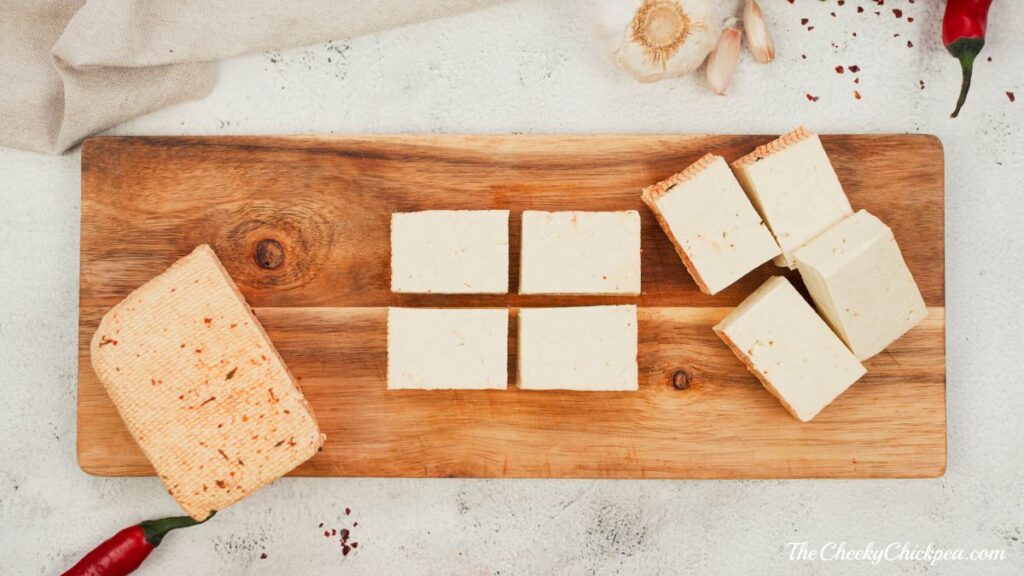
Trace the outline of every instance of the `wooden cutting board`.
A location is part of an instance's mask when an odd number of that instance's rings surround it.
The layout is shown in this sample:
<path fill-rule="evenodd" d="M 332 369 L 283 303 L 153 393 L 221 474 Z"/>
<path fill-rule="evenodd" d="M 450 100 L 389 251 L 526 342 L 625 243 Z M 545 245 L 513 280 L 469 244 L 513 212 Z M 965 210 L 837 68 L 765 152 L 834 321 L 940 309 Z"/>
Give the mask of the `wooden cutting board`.
<path fill-rule="evenodd" d="M 83 147 L 79 366 L 78 457 L 84 471 L 101 475 L 144 475 L 153 473 L 91 369 L 87 346 L 103 312 L 200 243 L 211 244 L 260 318 L 309 399 L 328 439 L 322 452 L 294 472 L 311 476 L 692 478 L 940 477 L 946 466 L 943 150 L 936 137 L 916 135 L 836 135 L 822 138 L 854 207 L 872 211 L 892 227 L 929 308 L 928 320 L 867 364 L 868 374 L 809 424 L 794 420 L 712 333 L 712 326 L 778 268 L 766 265 L 714 298 L 700 293 L 639 196 L 641 187 L 667 177 L 711 150 L 733 160 L 772 138 L 768 136 L 417 136 L 317 137 L 106 137 L 90 139 Z M 639 304 L 639 393 L 491 391 L 386 391 L 386 306 L 487 306 L 516 307 L 631 302 Z M 521 210 L 639 210 L 642 217 L 643 293 L 638 298 L 517 296 Z M 396 295 L 389 292 L 389 217 L 394 210 L 511 209 L 511 296 Z M 515 322 L 511 322 L 509 372 L 515 380 Z"/>

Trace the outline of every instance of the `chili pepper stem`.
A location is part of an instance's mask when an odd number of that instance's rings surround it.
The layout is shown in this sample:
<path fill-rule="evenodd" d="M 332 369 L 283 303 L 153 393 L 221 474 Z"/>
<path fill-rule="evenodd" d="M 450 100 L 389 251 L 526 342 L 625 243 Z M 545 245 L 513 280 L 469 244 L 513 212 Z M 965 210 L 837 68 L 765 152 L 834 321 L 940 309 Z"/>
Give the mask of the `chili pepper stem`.
<path fill-rule="evenodd" d="M 168 532 L 180 528 L 187 527 L 204 523 L 215 515 L 215 512 L 211 512 L 207 518 L 201 521 L 198 521 L 189 516 L 170 517 L 154 520 L 145 521 L 140 523 L 146 539 L 153 547 L 157 547 Z"/>
<path fill-rule="evenodd" d="M 948 46 L 947 48 L 950 53 L 960 61 L 963 76 L 961 89 L 954 112 L 951 114 L 951 118 L 957 118 L 966 101 L 971 85 L 973 70 L 973 65 L 976 58 L 984 46 L 985 42 L 983 38 L 961 38 Z"/>

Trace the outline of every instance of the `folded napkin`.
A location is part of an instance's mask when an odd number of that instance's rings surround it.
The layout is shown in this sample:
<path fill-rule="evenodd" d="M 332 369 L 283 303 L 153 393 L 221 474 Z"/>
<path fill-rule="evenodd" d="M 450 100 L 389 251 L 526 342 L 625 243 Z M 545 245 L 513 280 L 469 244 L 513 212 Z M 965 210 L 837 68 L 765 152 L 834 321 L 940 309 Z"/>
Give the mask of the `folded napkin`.
<path fill-rule="evenodd" d="M 335 40 L 492 5 L 501 0 L 0 0 L 0 145 L 51 153 L 62 153 L 90 135 L 165 106 L 205 95 L 213 85 L 211 61 L 241 54 Z"/>

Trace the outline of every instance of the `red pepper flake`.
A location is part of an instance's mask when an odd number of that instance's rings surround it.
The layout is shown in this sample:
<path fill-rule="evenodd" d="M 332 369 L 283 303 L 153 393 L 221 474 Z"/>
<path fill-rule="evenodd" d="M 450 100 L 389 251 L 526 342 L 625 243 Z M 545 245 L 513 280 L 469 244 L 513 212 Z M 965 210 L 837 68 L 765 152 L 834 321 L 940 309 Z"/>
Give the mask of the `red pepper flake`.
<path fill-rule="evenodd" d="M 909 48 L 913 48 L 914 45 L 913 45 L 912 41 L 908 40 L 907 43 L 907 47 Z"/>
<path fill-rule="evenodd" d="M 895 17 L 898 18 L 902 18 L 903 14 L 903 10 L 896 8 L 895 7 L 892 11 Z"/>
<path fill-rule="evenodd" d="M 855 84 L 859 84 L 859 77 L 857 78 L 855 78 L 854 81 Z"/>
<path fill-rule="evenodd" d="M 197 349 L 199 348 L 195 349 L 195 353 L 198 354 L 200 354 L 204 351 L 201 349 Z"/>
<path fill-rule="evenodd" d="M 347 507 L 346 507 L 344 511 L 344 512 L 346 516 L 351 514 L 351 509 Z"/>
<path fill-rule="evenodd" d="M 807 29 L 808 31 L 812 31 L 814 30 L 814 26 L 808 26 Z"/>
<path fill-rule="evenodd" d="M 98 346 L 100 347 L 111 344 L 117 347 L 118 341 L 110 338 L 106 336 L 102 336 Z"/>
<path fill-rule="evenodd" d="M 914 18 L 908 16 L 907 21 L 908 23 L 912 23 L 914 22 Z"/>
<path fill-rule="evenodd" d="M 845 4 L 845 0 L 838 0 L 837 3 L 838 6 L 842 6 Z"/>
<path fill-rule="evenodd" d="M 864 12 L 864 8 L 862 6 L 858 6 L 857 9 L 857 13 L 862 13 Z"/>
<path fill-rule="evenodd" d="M 354 549 L 358 548 L 358 542 L 352 542 L 350 546 Z"/>
<path fill-rule="evenodd" d="M 218 487 L 223 489 L 226 488 L 226 482 L 223 480 L 218 479 L 217 481 L 216 479 L 216 484 Z"/>
<path fill-rule="evenodd" d="M 343 556 L 347 556 L 350 552 L 351 551 L 351 547 L 346 544 L 342 544 L 342 552 Z"/>
<path fill-rule="evenodd" d="M 836 66 L 835 70 L 837 74 L 843 74 L 845 70 L 844 71 L 844 67 L 840 65 L 841 66 Z"/>
<path fill-rule="evenodd" d="M 337 530 L 335 529 L 331 529 L 331 536 L 333 536 L 337 534 Z"/>
<path fill-rule="evenodd" d="M 854 95 L 855 99 L 860 100 L 862 99 L 860 92 L 855 90 L 854 93 Z"/>
<path fill-rule="evenodd" d="M 919 80 L 920 89 L 923 90 L 925 89 L 925 83 L 923 80 Z"/>
<path fill-rule="evenodd" d="M 234 376 L 237 370 L 237 366 L 227 373 L 225 380 L 231 380 Z"/>
<path fill-rule="evenodd" d="M 209 403 L 215 400 L 216 398 L 215 396 L 211 396 L 211 397 L 202 402 L 199 406 L 200 407 L 204 406 Z"/>
<path fill-rule="evenodd" d="M 800 22 L 801 22 L 801 25 L 807 25 L 809 21 L 809 19 L 807 18 L 802 18 Z"/>
<path fill-rule="evenodd" d="M 850 65 L 852 66 L 848 66 L 848 70 L 853 73 L 857 73 L 861 70 L 859 66 L 857 65 Z"/>
<path fill-rule="evenodd" d="M 331 536 L 331 534 L 329 530 L 327 530 L 324 532 L 324 536 L 328 538 L 332 537 Z"/>
<path fill-rule="evenodd" d="M 1011 103 L 1015 102 L 1015 93 L 1011 91 L 1007 91 L 1006 94 L 1008 98 Z"/>
<path fill-rule="evenodd" d="M 795 0 L 789 0 L 787 1 L 791 4 L 794 4 Z"/>
<path fill-rule="evenodd" d="M 809 93 L 805 94 L 805 95 L 808 100 L 809 101 L 813 102 L 817 102 L 820 98 L 818 96 L 814 96 Z"/>
<path fill-rule="evenodd" d="M 292 438 L 289 438 L 288 445 L 291 447 L 293 447 L 297 445 L 298 444 L 294 441 L 294 437 L 290 437 Z"/>
<path fill-rule="evenodd" d="M 350 535 L 350 531 L 347 529 L 343 528 L 341 531 L 341 538 L 342 542 L 344 542 L 348 540 Z"/>
<path fill-rule="evenodd" d="M 259 559 L 264 560 L 268 558 L 268 555 L 264 552 L 260 555 Z"/>
<path fill-rule="evenodd" d="M 212 325 L 212 318 L 204 318 L 203 321 L 206 326 L 209 327 Z"/>

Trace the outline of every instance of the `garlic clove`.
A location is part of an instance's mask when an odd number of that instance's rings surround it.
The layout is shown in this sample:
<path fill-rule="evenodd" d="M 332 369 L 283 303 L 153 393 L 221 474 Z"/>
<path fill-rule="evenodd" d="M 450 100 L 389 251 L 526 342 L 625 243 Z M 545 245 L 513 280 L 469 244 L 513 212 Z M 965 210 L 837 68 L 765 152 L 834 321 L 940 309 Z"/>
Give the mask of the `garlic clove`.
<path fill-rule="evenodd" d="M 730 83 L 739 58 L 742 35 L 742 31 L 737 28 L 727 24 L 720 37 L 717 46 L 708 58 L 706 70 L 707 80 L 713 91 L 719 95 L 724 95 Z"/>
<path fill-rule="evenodd" d="M 767 64 L 775 58 L 775 49 L 760 7 L 756 0 L 746 0 L 743 12 L 743 24 L 747 39 L 748 45 L 755 59 L 762 64 Z"/>
<path fill-rule="evenodd" d="M 613 56 L 616 64 L 641 82 L 652 82 L 667 78 L 684 76 L 700 66 L 714 46 L 718 36 L 718 28 L 714 2 L 710 0 L 597 0 L 595 7 L 597 11 L 596 22 L 604 41 L 616 46 Z"/>

